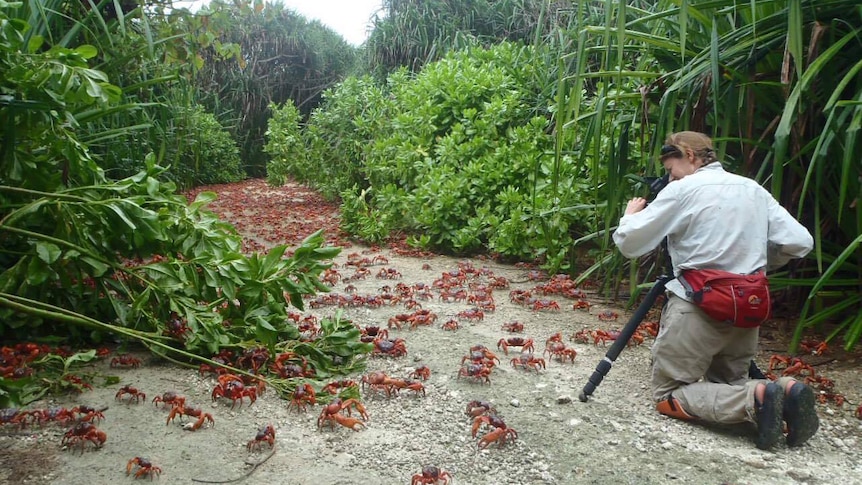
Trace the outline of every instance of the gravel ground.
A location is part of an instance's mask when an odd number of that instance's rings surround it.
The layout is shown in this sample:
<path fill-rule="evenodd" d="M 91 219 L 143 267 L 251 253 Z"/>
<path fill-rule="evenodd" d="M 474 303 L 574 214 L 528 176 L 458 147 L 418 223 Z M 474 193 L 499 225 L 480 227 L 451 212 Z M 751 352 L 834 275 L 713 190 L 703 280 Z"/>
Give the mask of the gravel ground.
<path fill-rule="evenodd" d="M 421 302 L 439 316 L 435 326 L 390 331 L 390 338 L 404 338 L 408 352 L 403 358 L 370 358 L 364 374 L 380 370 L 402 379 L 422 364 L 431 369 L 424 398 L 405 391 L 390 398 L 367 391 L 361 396 L 370 416 L 363 430 L 316 428 L 319 405 L 298 413 L 270 391 L 251 405 L 231 410 L 230 401 L 211 402 L 210 395 L 216 380 L 139 353 L 144 365 L 135 369 L 110 369 L 104 360 L 98 370 L 121 377 L 120 384 L 90 391 L 74 399 L 31 403 L 30 408 L 82 404 L 108 408 L 99 426 L 108 436 L 101 449 L 65 450 L 59 445 L 65 428 L 51 427 L 18 431 L 0 427 L 0 483 L 100 485 L 135 481 L 125 473 L 128 460 L 143 456 L 162 469 L 160 483 L 221 483 L 248 482 L 290 484 L 406 484 L 428 464 L 449 472 L 456 484 L 645 484 L 684 483 L 707 484 L 813 484 L 862 483 L 861 421 L 852 415 L 862 400 L 861 353 L 850 355 L 834 350 L 807 359 L 848 399 L 842 406 L 820 404 L 821 431 L 802 448 L 763 452 L 753 447 L 751 426 L 710 427 L 671 420 L 656 413 L 647 390 L 650 341 L 623 351 L 609 374 L 586 404 L 576 398 L 608 348 L 569 341 L 570 334 L 586 329 L 619 329 L 631 314 L 590 296 L 591 310 L 573 310 L 571 300 L 555 297 L 562 310 L 537 312 L 509 302 L 508 291 L 536 287 L 525 269 L 472 259 L 475 268 L 486 267 L 513 282 L 511 288 L 494 291 L 497 310 L 472 323 L 461 319 L 461 329 L 446 332 L 440 326 L 471 306 L 466 303 Z M 220 199 L 209 206 L 245 234 L 248 249 L 261 249 L 279 241 L 295 242 L 316 228 L 324 228 L 337 245 L 337 206 L 325 203 L 319 195 L 295 183 L 273 189 L 258 179 L 200 190 L 217 190 Z M 430 283 L 465 261 L 441 256 L 422 258 L 400 257 L 387 250 L 380 253 L 402 277 L 391 281 L 373 277 L 382 266 L 371 267 L 372 276 L 352 283 L 360 294 L 377 294 L 383 285 Z M 533 338 L 537 357 L 544 349 L 546 339 L 559 331 L 578 353 L 574 363 L 549 362 L 539 373 L 512 368 L 510 359 L 519 355 L 517 348 L 507 356 L 497 349 L 499 338 L 517 336 Z M 491 402 L 506 425 L 519 433 L 515 442 L 480 450 L 477 446 L 486 429 L 471 437 L 472 419 L 464 414 L 467 403 L 474 400 Z M 212 415 L 216 425 L 190 433 L 179 421 L 165 425 L 168 411 L 151 405 L 152 397 L 173 390 Z M 456 377 L 463 356 L 476 344 L 484 344 L 502 359 L 485 384 Z M 347 308 L 343 315 L 359 326 L 384 326 L 393 315 L 409 312 L 401 305 L 376 308 Z M 788 323 L 764 326 L 759 364 L 765 368 L 771 354 L 786 350 Z M 246 445 L 268 423 L 276 428 L 275 447 L 248 452 Z M 132 385 L 148 395 L 145 403 L 124 405 L 113 398 L 122 385 Z M 345 265 L 348 254 L 364 248 L 346 248 L 336 261 L 343 276 L 353 274 Z M 507 334 L 500 326 L 516 321 L 524 323 L 523 334 Z M 618 321 L 601 321 L 596 317 L 606 309 L 620 314 Z M 305 312 L 320 317 L 334 315 L 334 306 Z M 332 291 L 344 294 L 347 283 L 339 282 Z"/>
<path fill-rule="evenodd" d="M 381 370 L 393 377 L 406 378 L 420 364 L 431 369 L 424 396 L 404 391 L 392 397 L 366 390 L 362 398 L 370 417 L 364 430 L 316 428 L 319 405 L 304 413 L 287 409 L 287 402 L 268 392 L 251 405 L 231 410 L 229 401 L 211 402 L 210 395 L 215 379 L 138 354 L 145 362 L 139 369 L 103 369 L 108 374 L 120 374 L 121 384 L 85 393 L 75 401 L 37 402 L 31 408 L 80 403 L 109 407 L 100 426 L 109 436 L 102 449 L 62 450 L 59 443 L 65 429 L 48 427 L 21 433 L 0 428 L 0 480 L 4 483 L 103 484 L 133 481 L 125 475 L 127 461 L 136 456 L 145 457 L 161 468 L 161 483 L 223 483 L 243 477 L 246 482 L 293 484 L 405 484 L 427 464 L 445 470 L 459 484 L 678 483 L 715 484 L 862 483 L 861 421 L 852 416 L 860 401 L 859 357 L 843 355 L 818 367 L 818 372 L 833 379 L 848 401 L 842 406 L 820 405 L 822 429 L 805 447 L 764 452 L 753 447 L 751 427 L 710 427 L 671 420 L 655 413 L 647 388 L 650 341 L 623 351 L 609 374 L 587 403 L 578 402 L 577 395 L 608 348 L 573 342 L 567 337 L 580 330 L 621 328 L 630 314 L 619 307 L 604 305 L 593 296 L 591 310 L 573 310 L 571 301 L 557 296 L 561 311 L 533 311 L 508 301 L 509 290 L 535 288 L 525 269 L 473 260 L 475 269 L 484 266 L 514 282 L 509 289 L 495 290 L 496 311 L 473 323 L 462 319 L 458 331 L 443 330 L 440 325 L 471 306 L 434 300 L 422 304 L 439 316 L 436 325 L 390 330 L 390 338 L 404 338 L 409 354 L 398 358 L 370 358 L 365 373 Z M 537 373 L 511 367 L 510 359 L 519 355 L 517 348 L 506 356 L 496 348 L 499 338 L 514 336 L 534 338 L 537 357 L 549 336 L 559 331 L 578 353 L 574 363 L 547 362 L 547 368 Z M 431 283 L 445 271 L 457 270 L 460 260 L 439 256 L 424 258 L 399 257 L 384 249 L 382 254 L 403 277 L 393 281 L 370 278 L 351 282 L 360 294 L 376 294 L 383 285 Z M 463 411 L 471 400 L 491 401 L 507 425 L 519 433 L 514 443 L 478 450 L 478 440 L 489 431 L 483 427 L 476 438 L 471 437 L 471 420 Z M 212 414 L 216 425 L 193 432 L 183 430 L 181 423 L 164 424 L 168 412 L 149 403 L 153 397 L 173 389 Z M 456 377 L 463 358 L 476 343 L 485 345 L 503 360 L 490 374 L 490 385 Z M 344 316 L 360 326 L 385 326 L 390 317 L 408 311 L 401 305 L 377 308 L 347 308 Z M 245 446 L 266 423 L 276 427 L 275 447 L 249 452 Z M 148 394 L 142 404 L 124 404 L 113 400 L 117 390 L 127 383 Z M 779 331 L 764 331 L 764 347 L 779 349 Z M 523 334 L 507 334 L 500 326 L 517 320 L 525 324 Z M 599 321 L 598 314 L 608 309 L 621 314 L 616 322 Z M 335 314 L 334 306 L 307 311 L 321 317 Z M 764 368 L 771 352 L 764 351 L 759 362 Z M 336 285 L 332 292 L 343 293 L 345 282 Z M 353 271 L 341 265 L 342 275 Z M 344 264 L 346 253 L 336 260 Z"/>

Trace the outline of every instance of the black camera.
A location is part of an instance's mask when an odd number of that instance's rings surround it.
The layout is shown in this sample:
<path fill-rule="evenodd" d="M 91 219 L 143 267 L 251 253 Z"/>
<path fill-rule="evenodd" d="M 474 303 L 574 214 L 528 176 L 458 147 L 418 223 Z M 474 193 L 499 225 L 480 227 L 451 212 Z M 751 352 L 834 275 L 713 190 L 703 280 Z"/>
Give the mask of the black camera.
<path fill-rule="evenodd" d="M 653 197 L 657 195 L 660 191 L 666 187 L 670 181 L 670 174 L 666 174 L 660 177 L 644 177 L 645 182 L 647 183 L 649 187 L 650 193 Z"/>

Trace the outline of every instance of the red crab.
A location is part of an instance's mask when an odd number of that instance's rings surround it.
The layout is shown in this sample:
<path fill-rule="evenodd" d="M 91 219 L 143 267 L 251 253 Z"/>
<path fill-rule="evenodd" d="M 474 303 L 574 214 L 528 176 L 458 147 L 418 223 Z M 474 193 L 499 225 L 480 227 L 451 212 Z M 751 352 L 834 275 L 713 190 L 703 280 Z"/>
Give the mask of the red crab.
<path fill-rule="evenodd" d="M 221 375 L 227 373 L 228 371 L 224 366 L 232 366 L 233 352 L 227 350 L 223 350 L 218 354 L 214 355 L 209 359 L 218 365 L 213 365 L 206 363 L 199 364 L 199 372 L 201 376 L 210 373 L 217 375 Z"/>
<path fill-rule="evenodd" d="M 425 397 L 425 389 L 423 384 L 418 381 L 410 381 L 399 379 L 388 379 L 386 384 L 389 388 L 393 392 L 397 394 L 399 390 L 406 389 L 414 391 L 417 395 L 420 391 Z"/>
<path fill-rule="evenodd" d="M 84 447 L 88 441 L 93 443 L 98 449 L 103 445 L 107 438 L 106 434 L 90 422 L 82 421 L 67 431 L 61 441 L 61 445 L 67 445 L 71 448 L 80 443 L 81 449 L 83 455 Z"/>
<path fill-rule="evenodd" d="M 164 334 L 171 336 L 179 340 L 184 340 L 187 333 L 191 331 L 184 320 L 185 319 L 179 317 L 176 313 L 172 313 L 170 318 L 167 322 Z"/>
<path fill-rule="evenodd" d="M 485 348 L 481 348 L 473 347 L 467 355 L 463 356 L 461 362 L 462 366 L 466 363 L 488 367 L 489 369 L 493 369 L 500 361 L 497 356 Z"/>
<path fill-rule="evenodd" d="M 570 359 L 573 364 L 577 354 L 576 349 L 568 348 L 561 342 L 552 342 L 543 353 L 549 353 L 549 358 L 556 357 L 561 362 L 565 362 L 565 360 Z"/>
<path fill-rule="evenodd" d="M 498 416 L 491 414 L 492 415 L 480 416 L 475 419 L 472 428 L 473 437 L 475 437 L 480 426 L 484 423 L 496 428 L 480 439 L 478 443 L 478 448 L 483 449 L 492 443 L 497 442 L 499 447 L 503 446 L 507 440 L 514 442 L 518 435 L 515 429 L 508 427 Z"/>
<path fill-rule="evenodd" d="M 41 423 L 42 419 L 40 410 L 29 411 L 21 410 L 14 408 L 4 408 L 0 410 L 0 425 L 10 424 L 19 425 L 23 429 L 26 425 L 29 417 L 33 416 L 34 420 Z M 69 412 L 63 408 L 54 408 L 58 410 L 62 409 L 65 413 Z M 71 415 L 69 419 L 74 419 Z"/>
<path fill-rule="evenodd" d="M 444 330 L 448 330 L 453 331 L 460 329 L 460 325 L 458 321 L 454 319 L 452 319 L 444 323 L 441 328 Z"/>
<path fill-rule="evenodd" d="M 434 323 L 437 319 L 437 315 L 429 310 L 425 309 L 420 309 L 413 312 L 409 317 L 409 321 L 411 325 L 411 329 L 415 329 L 420 325 L 430 325 Z"/>
<path fill-rule="evenodd" d="M 411 485 L 435 485 L 442 480 L 443 485 L 447 485 L 451 479 L 451 475 L 446 471 L 442 470 L 433 465 L 423 466 L 421 473 L 413 475 L 411 482 Z"/>
<path fill-rule="evenodd" d="M 79 405 L 74 407 L 69 411 L 72 415 L 76 414 L 80 415 L 79 420 L 89 422 L 93 421 L 97 422 L 106 418 L 103 413 L 101 412 L 108 408 L 96 409 L 90 406 L 86 405 Z"/>
<path fill-rule="evenodd" d="M 470 377 L 477 381 L 482 380 L 489 384 L 491 383 L 489 378 L 492 368 L 485 365 L 477 364 L 470 364 L 460 368 L 458 374 L 458 378 L 463 377 Z"/>
<path fill-rule="evenodd" d="M 506 339 L 500 339 L 497 345 L 498 349 L 502 347 L 504 354 L 508 355 L 508 347 L 521 347 L 521 352 L 530 352 L 534 350 L 533 339 L 530 338 L 513 337 Z"/>
<path fill-rule="evenodd" d="M 599 320 L 606 321 L 614 321 L 618 319 L 619 315 L 617 312 L 616 312 L 608 310 L 602 312 L 597 315 Z"/>
<path fill-rule="evenodd" d="M 131 356 L 127 354 L 123 354 L 113 358 L 110 363 L 110 367 L 130 367 L 135 368 L 139 367 L 142 363 L 140 359 Z"/>
<path fill-rule="evenodd" d="M 579 299 L 573 303 L 573 309 L 577 310 L 580 309 L 584 309 L 589 310 L 591 306 L 591 303 L 587 301 L 582 299 Z"/>
<path fill-rule="evenodd" d="M 486 414 L 496 414 L 496 410 L 490 402 L 482 401 L 478 400 L 474 400 L 469 402 L 466 407 L 465 414 L 474 418 Z"/>
<path fill-rule="evenodd" d="M 390 378 L 384 371 L 375 371 L 361 377 L 361 385 L 364 390 L 366 384 L 368 384 L 371 390 L 377 391 L 382 389 L 385 390 L 388 397 L 392 391 L 388 385 Z"/>
<path fill-rule="evenodd" d="M 401 278 L 402 274 L 394 268 L 381 268 L 375 276 L 379 279 L 397 279 Z"/>
<path fill-rule="evenodd" d="M 159 396 L 154 397 L 152 401 L 156 407 L 160 403 L 169 404 L 173 407 L 182 407 L 185 403 L 185 397 L 177 395 L 175 391 L 168 391 Z"/>
<path fill-rule="evenodd" d="M 212 415 L 204 412 L 199 408 L 180 406 L 175 406 L 171 411 L 167 419 L 166 425 L 168 424 L 177 416 L 190 416 L 199 418 L 195 423 L 188 423 L 183 426 L 183 429 L 194 431 L 198 429 L 207 422 L 211 423 L 214 427 L 214 421 Z"/>
<path fill-rule="evenodd" d="M 536 300 L 532 303 L 532 308 L 534 311 L 538 311 L 546 309 L 557 311 L 561 309 L 559 305 L 555 300 L 549 300 L 542 299 Z"/>
<path fill-rule="evenodd" d="M 539 358 L 535 357 L 531 354 L 522 354 L 522 355 L 511 360 L 512 367 L 521 367 L 528 370 L 531 368 L 535 369 L 538 374 L 540 367 L 544 369 L 546 368 L 545 360 L 543 358 Z"/>
<path fill-rule="evenodd" d="M 598 345 L 600 343 L 604 344 L 610 341 L 615 341 L 618 335 L 618 332 L 601 330 L 590 331 L 590 335 L 594 341 L 594 345 Z"/>
<path fill-rule="evenodd" d="M 162 472 L 161 468 L 153 465 L 147 458 L 136 457 L 128 461 L 127 466 L 127 476 L 131 473 L 134 467 L 137 467 L 134 476 L 135 479 L 148 476 L 152 479 L 154 475 L 158 476 Z"/>
<path fill-rule="evenodd" d="M 61 407 L 53 406 L 46 409 L 33 411 L 33 415 L 38 421 L 40 425 L 44 424 L 46 422 L 58 422 L 64 425 L 68 422 L 77 419 L 76 414 L 77 413 L 72 410 Z"/>
<path fill-rule="evenodd" d="M 320 276 L 320 280 L 330 286 L 336 285 L 342 278 L 340 274 L 337 270 L 333 269 L 326 269 Z"/>
<path fill-rule="evenodd" d="M 274 445 L 275 439 L 275 428 L 270 424 L 263 428 L 259 429 L 254 439 L 250 440 L 247 444 L 247 449 L 251 451 L 256 448 L 257 450 L 261 450 L 261 443 L 267 442 L 271 449 Z"/>
<path fill-rule="evenodd" d="M 270 356 L 269 350 L 266 347 L 255 347 L 246 349 L 242 356 L 237 359 L 237 365 L 253 371 L 253 373 L 257 373 L 265 364 L 269 360 Z"/>
<path fill-rule="evenodd" d="M 421 378 L 426 381 L 430 378 L 431 372 L 427 366 L 423 365 L 423 366 L 418 367 L 411 373 L 411 377 L 415 379 Z"/>
<path fill-rule="evenodd" d="M 371 355 L 393 357 L 398 357 L 406 355 L 407 353 L 404 339 L 399 339 L 392 340 L 380 339 L 373 340 L 374 347 Z"/>
<path fill-rule="evenodd" d="M 126 385 L 117 392 L 115 396 L 115 400 L 122 400 L 124 395 L 128 395 L 129 399 L 128 401 L 130 404 L 133 398 L 137 404 L 141 400 L 146 400 L 146 394 L 137 390 L 136 388 L 129 385 Z"/>
<path fill-rule="evenodd" d="M 477 320 L 482 321 L 484 318 L 484 313 L 478 308 L 472 308 L 458 313 L 457 316 L 468 320 Z"/>
<path fill-rule="evenodd" d="M 306 411 L 306 404 L 316 405 L 316 400 L 315 391 L 311 385 L 307 383 L 296 386 L 290 401 L 287 407 L 289 411 L 292 406 L 296 406 L 297 411 Z"/>
<path fill-rule="evenodd" d="M 523 332 L 524 328 L 523 323 L 517 322 L 512 322 L 503 325 L 500 329 L 514 333 L 518 333 Z"/>
<path fill-rule="evenodd" d="M 218 377 L 219 384 L 213 389 L 211 396 L 214 402 L 220 397 L 224 397 L 232 400 L 232 410 L 238 400 L 241 408 L 243 397 L 249 397 L 250 401 L 250 405 L 256 401 L 257 397 L 257 389 L 253 387 L 246 388 L 241 378 L 232 374 L 226 374 Z"/>
<path fill-rule="evenodd" d="M 303 356 L 297 354 L 289 351 L 277 355 L 275 362 L 270 367 L 272 371 L 282 378 L 311 377 L 315 375 L 314 369 L 308 367 L 307 359 Z"/>
<path fill-rule="evenodd" d="M 415 309 L 422 309 L 422 305 L 418 301 L 411 299 L 404 301 L 405 308 L 410 309 L 408 310 Z"/>
<path fill-rule="evenodd" d="M 406 323 L 410 323 L 413 321 L 411 320 L 412 314 L 399 314 L 392 317 L 388 320 L 388 328 L 396 327 L 400 331 L 402 324 Z"/>
<path fill-rule="evenodd" d="M 335 398 L 327 405 L 323 409 L 318 418 L 317 424 L 319 428 L 328 422 L 332 428 L 336 422 L 341 425 L 357 431 L 356 426 L 366 426 L 361 420 L 350 417 L 351 408 L 355 409 L 359 413 L 363 420 L 367 421 L 368 416 L 364 407 L 357 399 L 350 399 L 343 401 L 339 398 Z M 347 411 L 348 417 L 342 414 L 343 411 Z"/>

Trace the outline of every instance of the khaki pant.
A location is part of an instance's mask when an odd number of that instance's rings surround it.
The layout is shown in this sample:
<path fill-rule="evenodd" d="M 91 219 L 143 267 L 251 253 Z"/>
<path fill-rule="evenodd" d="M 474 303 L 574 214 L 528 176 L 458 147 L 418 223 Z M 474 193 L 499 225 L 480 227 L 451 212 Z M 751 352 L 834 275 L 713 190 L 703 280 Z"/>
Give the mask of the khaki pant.
<path fill-rule="evenodd" d="M 736 328 L 709 318 L 697 306 L 671 294 L 661 316 L 661 328 L 652 349 L 652 380 L 651 385 L 654 399 L 658 402 L 672 394 L 687 413 L 706 421 L 720 423 L 756 422 L 754 408 L 754 392 L 757 384 L 770 382 L 765 380 L 748 380 L 749 363 L 756 353 L 758 341 L 758 329 Z"/>

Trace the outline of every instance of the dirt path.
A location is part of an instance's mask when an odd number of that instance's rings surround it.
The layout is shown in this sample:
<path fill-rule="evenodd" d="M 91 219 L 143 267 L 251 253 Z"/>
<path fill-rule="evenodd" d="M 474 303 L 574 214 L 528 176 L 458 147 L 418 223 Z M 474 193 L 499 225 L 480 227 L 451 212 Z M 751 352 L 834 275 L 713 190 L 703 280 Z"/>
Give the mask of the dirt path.
<path fill-rule="evenodd" d="M 121 376 L 121 384 L 88 392 L 74 400 L 32 403 L 34 408 L 78 403 L 109 407 L 100 426 L 109 436 L 102 449 L 80 452 L 61 449 L 59 443 L 65 429 L 47 427 L 21 434 L 0 428 L 0 476 L 2 483 L 104 484 L 134 481 L 125 475 L 127 461 L 136 456 L 145 457 L 161 468 L 161 483 L 212 483 L 244 477 L 259 461 L 269 458 L 244 481 L 248 483 L 310 484 L 406 484 L 426 465 L 435 465 L 451 474 L 456 484 L 680 483 L 713 484 L 862 483 L 861 421 L 852 416 L 862 397 L 857 359 L 842 355 L 838 361 L 818 366 L 817 371 L 835 381 L 835 389 L 849 400 L 841 408 L 832 403 L 819 407 L 823 429 L 802 449 L 779 448 L 773 452 L 758 451 L 751 442 L 752 429 L 746 426 L 716 429 L 671 420 L 655 414 L 647 389 L 650 339 L 643 345 L 626 349 L 588 404 L 576 398 L 607 348 L 572 341 L 567 337 L 583 329 L 618 329 L 630 316 L 623 309 L 604 305 L 594 296 L 587 297 L 595 304 L 590 310 L 574 310 L 569 299 L 549 296 L 560 304 L 561 311 L 535 311 L 509 301 L 509 291 L 533 289 L 540 282 L 528 281 L 527 270 L 474 259 L 469 261 L 440 256 L 404 257 L 386 249 L 366 256 L 384 256 L 389 263 L 372 267 L 372 275 L 363 280 L 337 283 L 332 293 L 345 294 L 347 283 L 356 286 L 356 294 L 379 295 L 381 286 L 431 284 L 443 274 L 467 263 L 513 281 L 510 288 L 493 291 L 497 309 L 472 323 L 456 315 L 472 306 L 464 302 L 420 301 L 439 317 L 435 325 L 391 330 L 390 338 L 404 338 L 408 354 L 399 358 L 370 358 L 366 372 L 382 370 L 391 376 L 405 378 L 421 364 L 432 370 L 423 396 L 406 391 L 388 399 L 384 393 L 363 392 L 363 401 L 370 417 L 362 430 L 316 428 L 319 405 L 304 412 L 288 411 L 286 402 L 268 392 L 252 405 L 231 410 L 230 401 L 211 402 L 214 379 L 140 355 L 145 365 L 133 370 L 101 369 Z M 559 331 L 566 345 L 578 350 L 574 363 L 547 362 L 547 368 L 535 373 L 511 367 L 510 360 L 521 353 L 516 349 L 507 356 L 496 348 L 500 338 L 515 336 L 534 339 L 538 357 L 549 337 Z M 476 443 L 489 431 L 483 428 L 475 439 L 471 435 L 471 419 L 463 413 L 471 400 L 491 401 L 507 425 L 519 434 L 514 443 L 479 451 Z M 150 399 L 167 391 L 176 391 L 212 415 L 216 426 L 189 432 L 178 421 L 166 425 L 167 411 L 152 405 Z M 463 358 L 475 344 L 484 344 L 502 359 L 490 376 L 490 385 L 456 377 Z M 361 326 L 385 326 L 389 318 L 409 311 L 402 306 L 345 308 L 342 316 Z M 260 451 L 249 452 L 245 446 L 266 423 L 276 427 L 274 454 L 265 443 Z M 113 399 L 120 386 L 129 384 L 148 394 L 142 404 L 123 404 Z M 271 189 L 250 185 L 230 188 L 250 200 L 266 196 Z M 356 246 L 345 249 L 336 261 L 343 276 L 354 274 L 345 264 L 348 254 L 367 249 Z M 402 276 L 393 280 L 376 279 L 373 273 L 382 268 L 395 268 Z M 524 324 L 523 334 L 506 333 L 501 325 L 517 321 Z M 320 317 L 334 315 L 339 309 L 326 306 L 305 312 Z M 616 322 L 600 321 L 596 316 L 606 309 L 621 314 Z M 279 188 L 289 194 L 279 200 L 302 199 L 303 188 Z M 457 317 L 462 327 L 454 331 L 443 330 L 442 323 Z M 777 331 L 763 345 L 776 348 Z M 257 234 L 257 244 L 268 244 L 266 234 Z M 331 210 L 322 205 L 313 211 L 326 215 Z M 759 362 L 764 367 L 770 353 L 764 352 Z M 251 220 L 244 227 L 262 227 Z"/>

